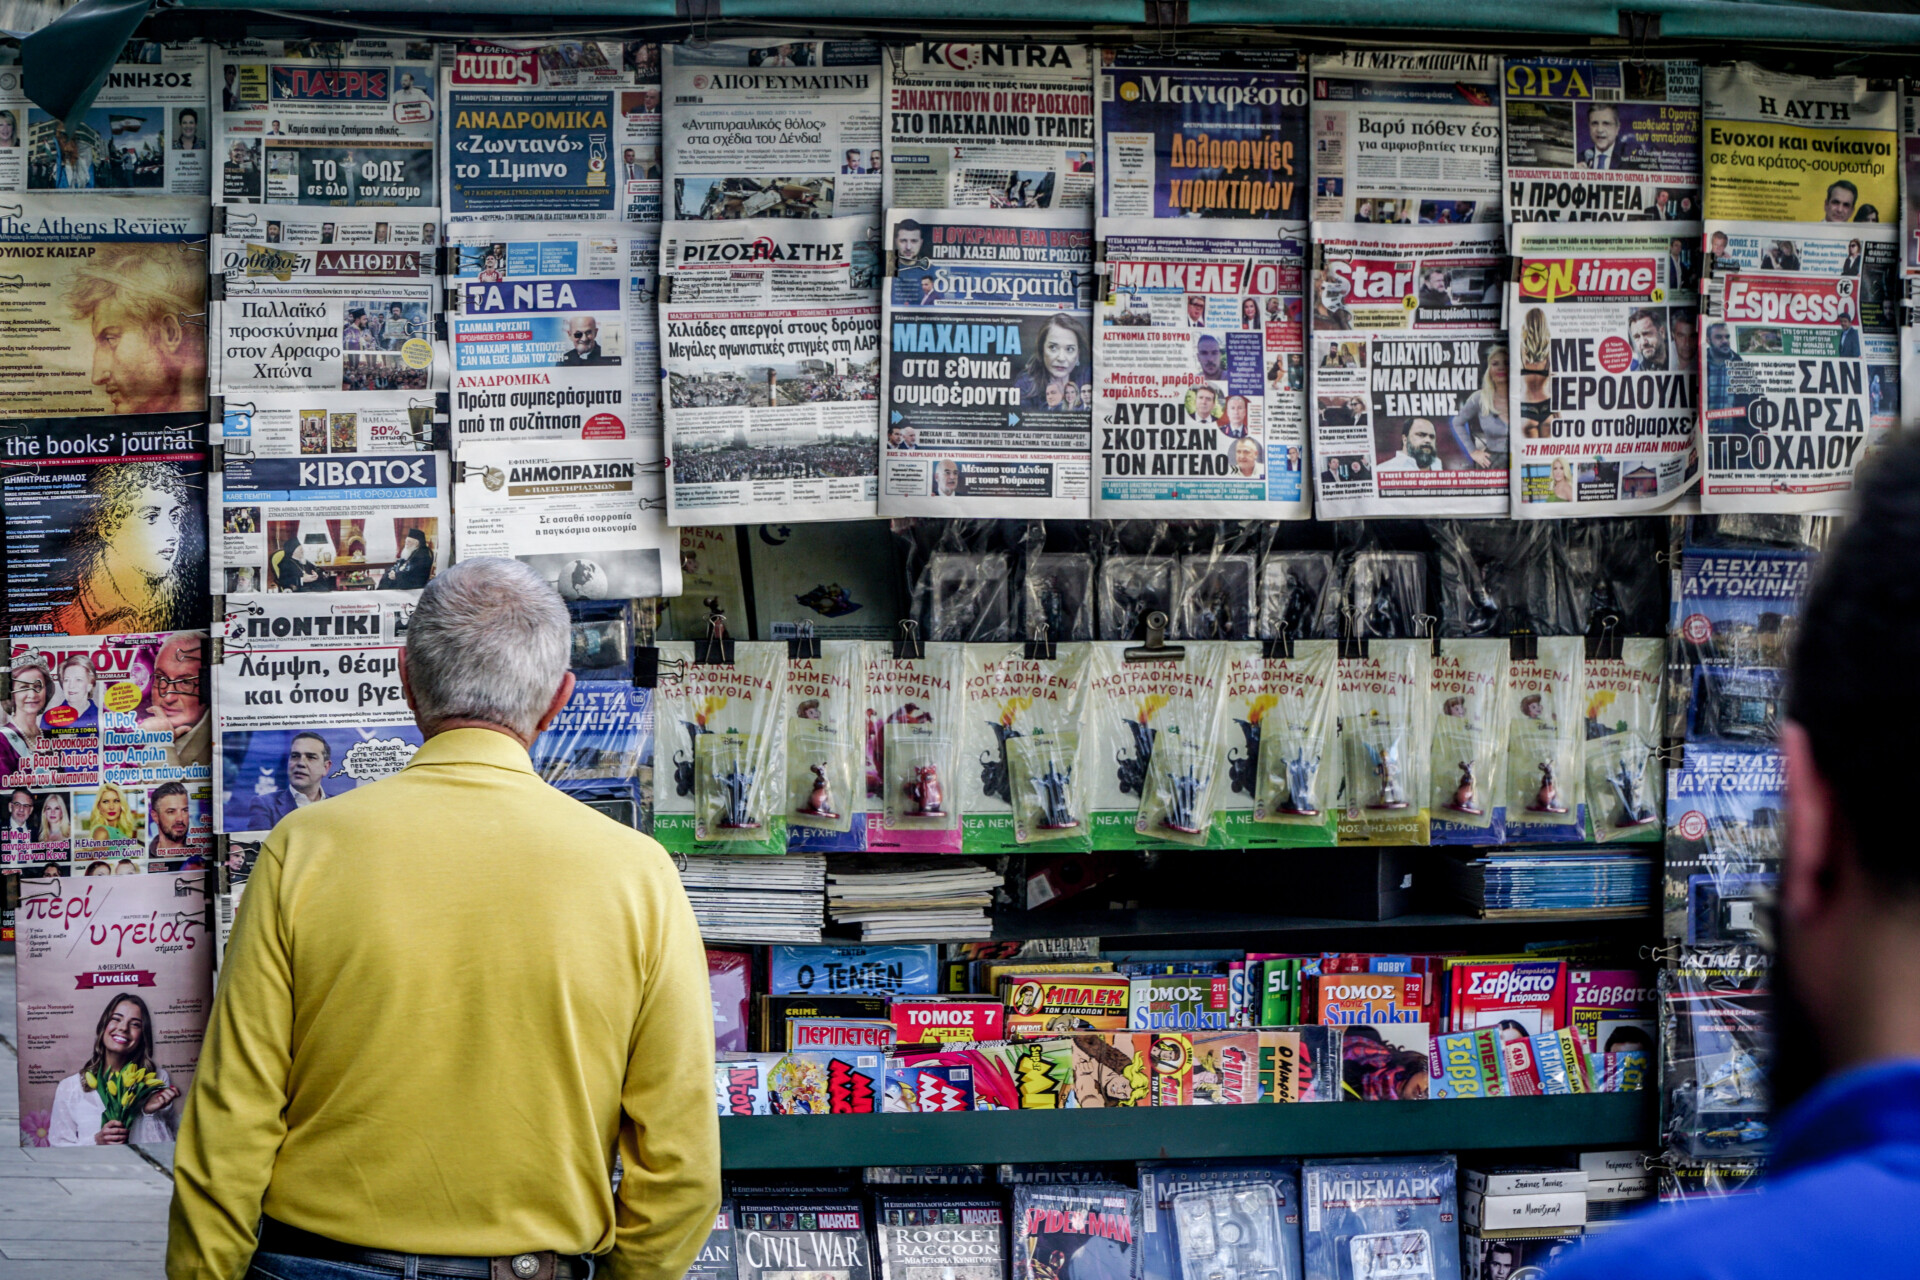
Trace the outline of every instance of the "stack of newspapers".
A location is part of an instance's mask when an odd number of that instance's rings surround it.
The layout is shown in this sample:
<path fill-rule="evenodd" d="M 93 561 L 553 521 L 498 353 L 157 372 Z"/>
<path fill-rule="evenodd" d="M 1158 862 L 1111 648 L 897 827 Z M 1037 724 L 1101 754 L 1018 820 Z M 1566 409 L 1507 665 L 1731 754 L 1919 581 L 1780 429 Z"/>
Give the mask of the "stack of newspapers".
<path fill-rule="evenodd" d="M 985 937 L 992 928 L 987 910 L 1003 877 L 991 868 L 976 862 L 948 857 L 907 862 L 896 860 L 836 859 L 827 873 L 828 910 L 835 924 L 858 924 L 863 941 Z"/>
<path fill-rule="evenodd" d="M 708 855 L 678 856 L 674 859 L 704 939 L 710 941 L 814 944 L 821 942 L 826 866 L 824 855 L 795 853 L 777 857 Z"/>

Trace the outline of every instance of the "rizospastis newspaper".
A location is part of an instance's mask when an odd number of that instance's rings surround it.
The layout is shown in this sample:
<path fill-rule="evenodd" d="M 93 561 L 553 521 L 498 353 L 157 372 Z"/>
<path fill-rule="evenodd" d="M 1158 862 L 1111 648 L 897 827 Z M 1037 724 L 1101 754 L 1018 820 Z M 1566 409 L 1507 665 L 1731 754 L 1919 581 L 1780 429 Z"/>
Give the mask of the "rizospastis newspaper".
<path fill-rule="evenodd" d="M 1705 214 L 1716 219 L 1822 222 L 1895 222 L 1898 197 L 1898 96 L 1893 87 L 1850 76 L 1816 78 L 1769 71 L 1748 62 L 1705 68 L 1703 82 Z"/>
<path fill-rule="evenodd" d="M 1514 273 L 1509 306 L 1510 368 L 1518 371 L 1519 438 L 1512 440 L 1511 511 L 1516 518 L 1633 515 L 1663 511 L 1692 488 L 1699 473 L 1697 394 L 1699 311 L 1691 267 L 1700 232 L 1699 223 L 1663 224 L 1650 229 L 1638 224 L 1516 227 L 1513 233 Z"/>
<path fill-rule="evenodd" d="M 214 151 L 219 167 L 211 183 L 214 204 L 405 206 L 426 209 L 435 207 L 435 141 L 441 123 L 434 98 L 436 50 L 429 42 L 363 38 L 343 41 L 253 40 L 225 45 L 214 61 L 219 112 Z"/>
<path fill-rule="evenodd" d="M 976 43 L 912 42 L 885 62 L 884 128 L 887 139 L 884 207 L 1088 208 L 1095 199 L 1095 129 L 1089 46 L 1012 40 Z"/>
<path fill-rule="evenodd" d="M 570 440 L 474 440 L 462 448 L 459 472 L 456 547 L 460 558 L 495 556 L 518 558 L 541 572 L 568 601 L 679 596 L 683 588 L 678 536 L 665 525 L 663 483 L 657 445 L 645 440 L 574 439 Z"/>
<path fill-rule="evenodd" d="M 1445 224 L 1501 221 L 1502 123 L 1499 99 L 1501 60 L 1492 54 L 1374 50 L 1352 50 L 1311 59 L 1313 220 L 1317 221 L 1410 224 Z"/>
<path fill-rule="evenodd" d="M 1096 76 L 1102 217 L 1272 219 L 1304 224 L 1307 214 L 1307 90 L 1304 58 L 1297 51 L 1278 49 L 1101 48 Z"/>
<path fill-rule="evenodd" d="M 407 211 L 397 238 L 387 222 L 333 221 L 318 211 L 288 210 L 286 217 L 256 217 L 257 210 L 236 221 L 236 231 L 212 237 L 216 300 L 211 304 L 211 383 L 221 395 L 292 391 L 428 395 L 446 376 L 437 368 L 434 317 L 436 297 L 432 212 Z M 347 239 L 369 243 L 337 244 L 343 225 L 352 231 Z"/>
<path fill-rule="evenodd" d="M 416 596 L 409 592 L 381 591 L 348 596 L 311 594 L 233 598 L 216 629 L 223 653 L 214 675 L 217 830 L 231 834 L 264 833 L 297 808 L 389 776 L 405 766 L 423 741 L 401 690 L 398 661 Z"/>
<path fill-rule="evenodd" d="M 1106 270 L 1097 315 L 1094 423 L 1099 474 L 1093 509 L 1100 518 L 1229 518 L 1304 519 L 1312 512 L 1306 472 L 1303 286 L 1306 246 L 1304 225 L 1261 220 L 1102 218 L 1098 224 Z"/>
<path fill-rule="evenodd" d="M 1508 466 L 1511 450 L 1506 335 L 1500 328 L 1506 264 L 1501 225 L 1493 223 L 1464 227 L 1386 227 L 1315 223 L 1312 236 L 1320 264 L 1311 281 L 1313 456 L 1321 517 L 1504 515 L 1508 506 Z"/>
<path fill-rule="evenodd" d="M 663 361 L 669 524 L 866 519 L 877 515 L 880 369 L 877 219 L 858 217 L 815 221 L 777 220 L 750 225 L 679 223 L 663 224 L 659 311 Z"/>
<path fill-rule="evenodd" d="M 634 325 L 644 326 L 649 347 L 656 324 L 652 290 L 636 291 L 630 271 L 639 245 L 649 257 L 658 245 L 652 230 L 609 220 L 596 223 L 456 223 L 448 242 L 459 311 L 450 317 L 452 439 L 457 453 L 468 441 L 494 439 L 658 439 L 658 360 L 635 361 Z"/>
<path fill-rule="evenodd" d="M 1859 461 L 1898 420 L 1897 285 L 1898 226 L 1888 224 L 1751 223 L 1710 220 L 1706 225 L 1708 277 L 1704 287 L 1703 420 L 1707 451 L 1701 505 L 1706 513 L 1818 513 L 1843 509 Z"/>
<path fill-rule="evenodd" d="M 0 68 L 0 191 L 130 191 L 207 196 L 209 171 L 208 46 L 198 43 L 167 44 L 141 40 L 127 43 L 91 105 L 67 122 L 54 117 L 27 99 L 19 65 Z"/>
<path fill-rule="evenodd" d="M 882 52 L 877 45 L 863 41 L 730 39 L 662 46 L 664 187 L 662 220 L 728 220 L 746 218 L 817 218 L 878 213 L 880 206 L 881 115 L 880 98 Z"/>
<path fill-rule="evenodd" d="M 1084 518 L 1088 515 L 1093 356 L 1089 327 L 1093 237 L 1084 213 L 1064 211 L 895 209 L 886 217 L 889 275 L 883 285 L 888 346 L 882 399 L 885 422 L 880 509 L 885 516 Z"/>
<path fill-rule="evenodd" d="M 1700 66 L 1686 61 L 1623 61 L 1544 57 L 1506 60 L 1504 78 L 1505 215 L 1508 222 L 1679 220 L 1697 222 L 1700 217 Z"/>
<path fill-rule="evenodd" d="M 1902 272 L 1909 277 L 1920 277 L 1920 85 L 1908 80 L 1901 96 L 1902 125 L 1901 132 L 1901 166 L 1902 216 L 1900 220 L 1903 230 L 1901 260 Z"/>

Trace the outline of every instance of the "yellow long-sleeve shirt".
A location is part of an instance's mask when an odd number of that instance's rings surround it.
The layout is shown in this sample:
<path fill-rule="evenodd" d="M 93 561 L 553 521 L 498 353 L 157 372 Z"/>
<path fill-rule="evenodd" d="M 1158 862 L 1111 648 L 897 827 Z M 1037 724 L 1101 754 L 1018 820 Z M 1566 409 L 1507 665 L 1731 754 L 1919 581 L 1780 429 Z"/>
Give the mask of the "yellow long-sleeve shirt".
<path fill-rule="evenodd" d="M 711 1230 L 719 1202 L 718 1126 L 712 1099 L 712 1014 L 704 954 L 687 898 L 662 848 L 546 785 L 516 741 L 487 729 L 457 729 L 432 737 L 397 776 L 289 814 L 266 839 L 240 908 L 178 1142 L 168 1253 L 169 1280 L 239 1280 L 250 1259 L 259 1214 L 350 1244 L 415 1253 L 485 1256 L 545 1250 L 611 1254 L 612 1280 L 679 1280 Z M 617 1197 L 608 1178 L 616 1145 L 625 1167 Z"/>

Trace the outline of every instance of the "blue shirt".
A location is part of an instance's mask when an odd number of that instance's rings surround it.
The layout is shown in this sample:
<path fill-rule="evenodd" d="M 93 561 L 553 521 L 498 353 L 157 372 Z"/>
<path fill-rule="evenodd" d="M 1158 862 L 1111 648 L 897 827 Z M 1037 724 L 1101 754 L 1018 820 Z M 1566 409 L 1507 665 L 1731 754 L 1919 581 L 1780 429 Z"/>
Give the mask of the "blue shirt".
<path fill-rule="evenodd" d="M 1780 1120 L 1767 1183 L 1759 1192 L 1651 1216 L 1598 1237 L 1550 1275 L 1550 1280 L 1798 1280 L 1827 1275 L 1890 1276 L 1915 1274 L 1914 1225 L 1920 1218 L 1920 1059 L 1863 1066 L 1824 1083 Z"/>

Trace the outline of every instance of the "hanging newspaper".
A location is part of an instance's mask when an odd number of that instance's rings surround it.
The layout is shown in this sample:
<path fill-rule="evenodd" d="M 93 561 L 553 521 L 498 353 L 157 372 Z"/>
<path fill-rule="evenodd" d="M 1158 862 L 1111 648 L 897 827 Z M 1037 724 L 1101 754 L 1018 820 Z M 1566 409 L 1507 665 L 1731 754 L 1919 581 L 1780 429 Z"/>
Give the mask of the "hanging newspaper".
<path fill-rule="evenodd" d="M 1698 302 L 1688 265 L 1700 234 L 1699 223 L 1675 223 L 1648 230 L 1637 226 L 1515 227 L 1509 367 L 1519 370 L 1519 438 L 1511 442 L 1511 513 L 1518 518 L 1633 515 L 1663 511 L 1692 489 L 1700 469 L 1697 440 Z"/>
<path fill-rule="evenodd" d="M 663 224 L 659 309 L 663 357 L 669 524 L 870 519 L 877 514 L 879 415 L 878 224 L 872 217 L 800 222 L 783 220 L 751 226 Z"/>
<path fill-rule="evenodd" d="M 264 833 L 295 809 L 389 776 L 405 766 L 423 741 L 401 689 L 398 661 L 416 597 L 410 593 L 384 591 L 344 597 L 255 596 L 233 600 L 216 633 L 222 638 L 222 660 L 215 669 L 218 830 L 229 834 Z"/>
<path fill-rule="evenodd" d="M 633 81 L 616 42 L 531 43 L 519 47 L 488 42 L 463 47 L 441 71 L 442 95 L 446 105 L 440 189 L 449 224 L 502 219 L 549 220 L 620 218 L 629 208 L 624 180 L 617 174 L 616 135 L 629 132 L 620 114 L 623 88 Z"/>
<path fill-rule="evenodd" d="M 663 220 L 729 220 L 747 218 L 817 218 L 879 213 L 881 48 L 873 43 L 849 40 L 776 41 L 742 38 L 662 46 L 664 198 Z"/>
<path fill-rule="evenodd" d="M 1709 221 L 1706 226 L 1710 275 L 1705 285 L 1704 428 L 1707 452 L 1701 507 L 1707 513 L 1836 513 L 1844 507 L 1859 460 L 1898 422 L 1898 227 L 1894 226 Z"/>
<path fill-rule="evenodd" d="M 1502 228 L 1497 222 L 1457 228 L 1376 227 L 1315 223 L 1313 237 L 1320 265 L 1312 280 L 1313 452 L 1320 514 L 1324 518 L 1506 514 L 1510 447 L 1507 335 L 1500 329 L 1506 269 Z"/>
<path fill-rule="evenodd" d="M 224 448 L 228 457 L 300 457 L 421 452 L 446 448 L 447 420 L 432 395 L 397 393 L 357 396 L 346 402 L 329 392 L 263 393 L 228 396 L 218 404 L 219 435 L 213 441 Z"/>
<path fill-rule="evenodd" d="M 1024 41 L 952 43 L 921 40 L 889 56 L 885 62 L 886 207 L 1089 208 L 1095 201 L 1095 128 L 1092 88 L 1092 51 L 1088 46 Z"/>
<path fill-rule="evenodd" d="M 196 42 L 172 44 L 141 40 L 127 43 L 92 103 L 70 120 L 60 120 L 27 99 L 19 65 L 0 68 L 0 192 L 134 191 L 206 197 L 209 189 L 208 46 Z"/>
<path fill-rule="evenodd" d="M 1093 510 L 1101 518 L 1226 518 L 1305 519 L 1312 513 L 1306 475 L 1303 279 L 1306 247 L 1305 226 L 1274 221 L 1101 218 L 1099 224 L 1105 275 L 1096 346 L 1095 423 L 1099 475 Z"/>
<path fill-rule="evenodd" d="M 435 205 L 435 141 L 440 121 L 434 98 L 436 48 L 429 43 L 402 39 L 362 38 L 341 41 L 251 40 L 225 45 L 214 61 L 220 109 L 214 149 L 222 169 L 212 187 L 214 204 L 365 205 L 431 208 Z"/>
<path fill-rule="evenodd" d="M 456 546 L 459 558 L 507 555 L 535 567 L 568 601 L 678 596 L 683 591 L 678 536 L 665 525 L 663 484 L 657 449 L 646 441 L 585 439 L 581 440 L 473 440 L 461 450 Z"/>
<path fill-rule="evenodd" d="M 625 66 L 631 83 L 623 82 L 619 95 L 616 128 L 622 218 L 628 221 L 657 224 L 663 218 L 662 91 L 659 44 L 631 42 L 624 47 Z"/>
<path fill-rule="evenodd" d="M 1896 90 L 1854 76 L 1816 78 L 1769 71 L 1748 62 L 1705 68 L 1703 82 L 1705 212 L 1710 218 L 1814 222 L 1897 222 L 1899 123 Z"/>
<path fill-rule="evenodd" d="M 886 416 L 881 515 L 1082 518 L 1088 514 L 1093 353 L 1088 327 L 1092 277 L 1092 235 L 1082 214 L 1067 211 L 895 210 L 887 215 L 888 275 L 883 292 L 889 345 L 882 398 Z"/>
<path fill-rule="evenodd" d="M 1411 224 L 1500 222 L 1502 181 L 1500 85 L 1501 60 L 1494 54 L 1354 50 L 1312 58 L 1312 216 L 1315 221 Z"/>
<path fill-rule="evenodd" d="M 593 223 L 457 223 L 448 239 L 459 313 L 449 316 L 452 427 L 456 452 L 468 441 L 490 439 L 657 439 L 657 360 L 643 359 L 630 330 L 639 324 L 651 335 L 655 327 L 650 266 L 639 288 L 631 267 L 655 253 L 656 239 L 629 224 L 609 220 Z"/>
<path fill-rule="evenodd" d="M 214 287 L 212 385 L 222 395 L 293 391 L 387 395 L 398 393 L 430 395 L 437 379 L 444 386 L 444 369 L 436 370 L 434 211 L 409 211 L 396 244 L 393 225 L 356 210 L 308 214 L 292 209 L 279 218 L 248 210 L 231 231 L 213 237 Z M 354 244 L 322 245 L 321 240 L 341 241 L 343 227 Z"/>
<path fill-rule="evenodd" d="M 8 291 L 7 325 L 0 337 L 0 417 L 10 420 L 45 416 L 164 413 L 203 409 L 206 391 L 207 205 L 200 199 L 154 195 L 135 202 L 90 197 L 28 195 L 0 208 L 0 250 Z M 120 340 L 101 342 L 104 333 Z"/>
<path fill-rule="evenodd" d="M 1687 61 L 1625 61 L 1540 57 L 1506 60 L 1504 101 L 1505 207 L 1508 222 L 1675 220 L 1697 222 L 1700 217 L 1700 66 Z"/>
<path fill-rule="evenodd" d="M 1903 274 L 1910 278 L 1920 277 L 1920 96 L 1920 84 L 1906 80 L 1901 98 L 1902 121 L 1901 140 L 1901 177 L 1903 244 L 1901 262 Z"/>
<path fill-rule="evenodd" d="M 1102 217 L 1273 219 L 1303 224 L 1307 219 L 1307 88 L 1303 56 L 1293 49 L 1101 48 L 1097 87 Z"/>
<path fill-rule="evenodd" d="M 119 419 L 49 419 L 10 424 L 4 436 L 5 473 L 0 508 L 4 508 L 8 628 L 15 639 L 28 635 L 102 636 L 206 627 L 206 455 L 200 442 L 203 418 L 195 413 Z"/>
<path fill-rule="evenodd" d="M 279 457 L 226 455 L 223 470 L 210 477 L 210 504 L 215 525 L 211 591 L 215 594 L 389 590 L 419 590 L 445 560 L 449 494 L 446 453 L 432 453 Z"/>

